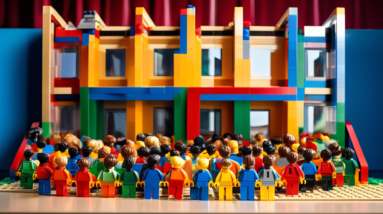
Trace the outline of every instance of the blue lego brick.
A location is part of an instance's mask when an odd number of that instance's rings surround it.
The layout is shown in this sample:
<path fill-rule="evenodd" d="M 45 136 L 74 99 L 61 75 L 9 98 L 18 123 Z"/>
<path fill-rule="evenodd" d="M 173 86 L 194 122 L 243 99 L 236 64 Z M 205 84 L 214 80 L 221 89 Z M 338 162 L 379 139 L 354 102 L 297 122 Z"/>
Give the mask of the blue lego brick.
<path fill-rule="evenodd" d="M 165 94 L 165 87 L 150 87 L 150 94 Z"/>
<path fill-rule="evenodd" d="M 294 95 L 263 95 L 243 94 L 201 94 L 201 96 L 200 100 L 203 101 L 296 101 L 298 96 Z"/>
<path fill-rule="evenodd" d="M 192 5 L 187 5 L 187 8 L 192 8 L 193 10 L 193 14 L 195 15 L 196 14 L 195 11 L 195 7 Z"/>
<path fill-rule="evenodd" d="M 180 24 L 181 22 L 180 29 L 180 53 L 186 54 L 187 52 L 187 15 L 181 15 L 180 18 Z"/>
<path fill-rule="evenodd" d="M 297 88 L 297 100 L 299 101 L 303 101 L 305 97 L 304 98 L 305 94 L 305 89 L 303 88 Z"/>
<path fill-rule="evenodd" d="M 304 42 L 320 43 L 326 43 L 326 37 L 304 37 Z"/>
<path fill-rule="evenodd" d="M 68 95 L 54 95 L 54 101 L 73 101 L 78 102 L 80 99 L 80 95 L 78 94 L 72 94 Z"/>
<path fill-rule="evenodd" d="M 289 46 L 288 55 L 288 67 L 297 67 L 297 49 L 291 49 Z"/>
<path fill-rule="evenodd" d="M 88 46 L 89 44 L 89 34 L 87 33 L 83 33 L 82 38 L 82 46 Z"/>
<path fill-rule="evenodd" d="M 289 15 L 289 25 L 288 29 L 289 33 L 289 41 L 296 41 L 297 43 L 298 39 L 298 26 L 297 15 Z"/>
<path fill-rule="evenodd" d="M 304 36 L 302 35 L 298 35 L 298 42 L 304 42 Z"/>
<path fill-rule="evenodd" d="M 181 87 L 165 87 L 168 88 L 173 88 L 173 93 L 176 94 L 180 94 L 181 92 Z"/>
<path fill-rule="evenodd" d="M 305 101 L 322 101 L 326 102 L 331 101 L 331 96 L 329 95 L 305 95 L 304 98 Z"/>
<path fill-rule="evenodd" d="M 180 50 L 176 50 L 175 49 L 174 54 L 179 54 L 180 52 Z"/>
<path fill-rule="evenodd" d="M 63 42 L 79 42 L 79 37 L 55 37 L 54 40 L 54 42 L 58 42 L 56 43 Z"/>
<path fill-rule="evenodd" d="M 135 28 L 133 24 L 130 29 L 130 36 L 135 36 Z"/>
<path fill-rule="evenodd" d="M 297 87 L 298 78 L 297 77 L 297 67 L 290 67 L 289 65 L 288 70 L 288 86 L 291 87 Z"/>
<path fill-rule="evenodd" d="M 243 33 L 243 40 L 249 40 L 250 35 L 250 31 L 249 28 L 245 27 L 244 26 Z"/>
<path fill-rule="evenodd" d="M 95 35 L 95 29 L 89 29 L 87 30 L 83 30 L 83 33 L 87 33 L 93 35 Z"/>
<path fill-rule="evenodd" d="M 306 81 L 305 79 L 304 84 L 304 86 L 310 88 L 323 88 L 327 87 L 327 81 Z"/>

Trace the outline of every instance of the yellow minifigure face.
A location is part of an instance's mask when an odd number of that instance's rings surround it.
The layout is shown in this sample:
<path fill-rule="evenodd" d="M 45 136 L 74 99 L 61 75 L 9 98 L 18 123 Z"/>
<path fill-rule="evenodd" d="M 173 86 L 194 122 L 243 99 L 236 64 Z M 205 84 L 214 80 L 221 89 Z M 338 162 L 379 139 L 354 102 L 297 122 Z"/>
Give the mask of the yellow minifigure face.
<path fill-rule="evenodd" d="M 199 158 L 197 162 L 197 168 L 200 170 L 207 169 L 209 165 L 209 160 L 205 158 Z"/>

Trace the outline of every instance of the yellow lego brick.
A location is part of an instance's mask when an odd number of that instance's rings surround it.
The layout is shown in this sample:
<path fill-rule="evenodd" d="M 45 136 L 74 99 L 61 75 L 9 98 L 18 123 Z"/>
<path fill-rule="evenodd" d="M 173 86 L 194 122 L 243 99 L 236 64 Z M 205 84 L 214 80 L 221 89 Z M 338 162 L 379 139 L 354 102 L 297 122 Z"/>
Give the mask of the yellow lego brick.
<path fill-rule="evenodd" d="M 146 10 L 142 7 L 137 7 L 136 10 L 136 15 L 143 15 L 144 14 L 144 10 Z"/>
<path fill-rule="evenodd" d="M 187 60 L 190 61 L 194 61 L 195 59 L 195 52 L 194 47 L 192 48 L 188 48 L 187 51 Z"/>
<path fill-rule="evenodd" d="M 303 127 L 304 125 L 304 101 L 297 101 L 297 122 L 298 127 Z"/>
<path fill-rule="evenodd" d="M 287 101 L 287 109 L 288 117 L 295 117 L 296 119 L 297 115 L 297 101 Z"/>
<path fill-rule="evenodd" d="M 180 54 L 174 54 L 174 87 L 180 87 Z"/>
<path fill-rule="evenodd" d="M 194 87 L 201 87 L 201 67 L 202 66 L 201 63 L 202 58 L 201 55 L 201 42 L 200 38 L 197 37 L 199 36 L 195 36 L 195 61 L 194 59 L 195 63 L 194 82 Z"/>
<path fill-rule="evenodd" d="M 234 54 L 235 52 L 235 57 L 233 58 L 238 59 L 243 59 L 243 50 L 241 49 L 235 49 L 234 52 L 235 50 Z"/>
<path fill-rule="evenodd" d="M 331 88 L 305 88 L 305 94 L 316 95 L 331 95 L 332 91 Z"/>
<path fill-rule="evenodd" d="M 53 94 L 72 94 L 72 88 L 70 87 L 55 87 L 53 90 Z"/>
<path fill-rule="evenodd" d="M 188 82 L 187 77 L 187 55 L 185 54 L 180 54 L 180 84 L 181 87 L 187 87 L 187 80 Z"/>
<path fill-rule="evenodd" d="M 291 134 L 297 138 L 298 138 L 299 134 L 299 130 L 297 121 L 297 117 L 287 117 L 287 133 Z"/>
<path fill-rule="evenodd" d="M 188 59 L 187 64 L 186 70 L 187 72 L 186 78 L 187 76 L 187 83 L 186 81 L 187 87 L 193 87 L 194 85 L 194 76 L 195 68 L 194 63 L 196 62 L 192 61 L 189 61 Z"/>
<path fill-rule="evenodd" d="M 251 76 L 250 63 L 251 63 L 249 59 L 245 59 L 244 61 L 243 59 L 242 70 L 242 75 L 243 87 L 250 87 L 251 80 Z"/>
<path fill-rule="evenodd" d="M 193 8 L 187 8 L 187 15 L 194 15 L 193 10 Z"/>
<path fill-rule="evenodd" d="M 336 7 L 336 15 L 344 15 L 345 13 L 345 8 L 338 7 L 337 9 Z"/>
<path fill-rule="evenodd" d="M 194 48 L 195 44 L 195 15 L 187 15 L 187 48 Z"/>

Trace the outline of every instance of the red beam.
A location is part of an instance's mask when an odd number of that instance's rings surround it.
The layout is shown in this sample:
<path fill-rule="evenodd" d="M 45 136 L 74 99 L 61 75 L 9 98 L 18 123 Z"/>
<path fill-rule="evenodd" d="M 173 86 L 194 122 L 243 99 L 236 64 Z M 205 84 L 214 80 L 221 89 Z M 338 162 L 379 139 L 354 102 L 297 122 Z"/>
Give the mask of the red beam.
<path fill-rule="evenodd" d="M 79 79 L 75 78 L 55 78 L 54 81 L 54 86 L 57 87 L 71 87 L 72 89 L 72 94 L 79 94 L 79 91 L 80 83 Z"/>

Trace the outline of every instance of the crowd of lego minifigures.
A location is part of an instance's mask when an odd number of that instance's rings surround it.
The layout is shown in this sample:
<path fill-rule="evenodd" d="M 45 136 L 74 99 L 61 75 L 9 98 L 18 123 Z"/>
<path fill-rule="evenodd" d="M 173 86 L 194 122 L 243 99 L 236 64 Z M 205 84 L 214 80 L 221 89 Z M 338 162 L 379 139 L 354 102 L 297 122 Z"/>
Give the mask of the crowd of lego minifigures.
<path fill-rule="evenodd" d="M 38 179 L 40 195 L 51 195 L 51 184 L 55 185 L 57 196 L 67 196 L 71 187 L 77 185 L 77 197 L 89 197 L 92 188 L 101 188 L 102 197 L 115 197 L 116 191 L 122 191 L 122 198 L 136 198 L 136 189 L 143 190 L 145 199 L 159 199 L 160 187 L 168 188 L 168 196 L 180 201 L 183 197 L 184 187 L 190 187 L 190 196 L 192 200 L 208 200 L 209 188 L 218 188 L 218 200 L 232 200 L 234 188 L 238 187 L 241 200 L 254 200 L 255 189 L 260 188 L 260 200 L 275 200 L 275 192 L 280 190 L 283 185 L 286 189 L 286 195 L 291 196 L 298 195 L 299 191 L 313 191 L 316 181 L 321 181 L 323 191 L 331 190 L 334 185 L 341 187 L 345 185 L 354 186 L 356 182 L 359 169 L 357 162 L 353 160 L 354 152 L 351 148 L 342 148 L 326 134 L 319 134 L 312 138 L 306 133 L 301 133 L 299 143 L 293 135 L 287 134 L 282 138 L 276 137 L 269 139 L 258 133 L 248 146 L 243 146 L 243 136 L 239 134 L 235 135 L 225 134 L 221 137 L 215 134 L 207 141 L 201 136 L 196 137 L 193 141 L 175 143 L 170 137 L 138 134 L 135 142 L 125 139 L 117 139 L 111 135 L 107 135 L 104 140 L 95 140 L 85 136 L 79 139 L 74 134 L 67 134 L 62 138 L 57 133 L 49 139 L 41 139 L 42 133 L 41 128 L 33 128 L 27 134 L 28 141 L 24 154 L 24 159 L 16 173 L 20 178 L 20 186 L 32 190 L 34 179 Z"/>

